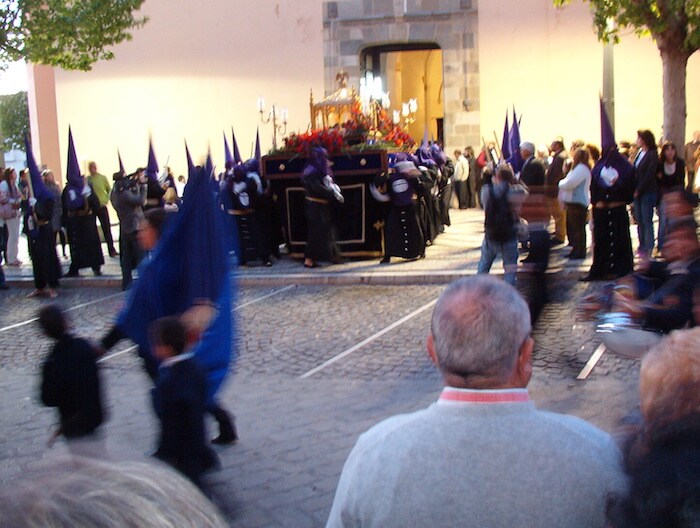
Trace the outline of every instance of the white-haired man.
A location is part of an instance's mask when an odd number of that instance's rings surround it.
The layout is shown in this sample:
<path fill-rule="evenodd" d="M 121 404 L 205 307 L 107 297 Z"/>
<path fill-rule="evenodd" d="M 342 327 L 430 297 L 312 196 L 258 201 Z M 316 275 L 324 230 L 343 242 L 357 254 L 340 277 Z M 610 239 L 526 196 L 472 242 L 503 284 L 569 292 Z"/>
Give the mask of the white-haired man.
<path fill-rule="evenodd" d="M 610 436 L 579 418 L 540 411 L 530 402 L 526 387 L 530 379 L 533 342 L 528 307 L 513 287 L 494 278 L 481 275 L 453 282 L 435 305 L 427 346 L 429 355 L 441 370 L 446 385 L 438 401 L 425 410 L 386 419 L 361 436 L 351 453 L 342 472 L 327 527 L 405 527 L 409 526 L 452 527 L 457 526 L 502 528 L 524 527 L 603 526 L 606 494 L 625 490 L 626 483 L 620 467 L 620 454 Z"/>

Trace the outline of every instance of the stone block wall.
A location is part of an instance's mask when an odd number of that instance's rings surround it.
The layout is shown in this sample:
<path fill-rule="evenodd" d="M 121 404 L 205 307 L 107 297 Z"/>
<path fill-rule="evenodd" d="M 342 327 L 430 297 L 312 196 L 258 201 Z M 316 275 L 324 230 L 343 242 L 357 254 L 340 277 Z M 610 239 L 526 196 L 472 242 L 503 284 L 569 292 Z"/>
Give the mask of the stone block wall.
<path fill-rule="evenodd" d="M 325 88 L 327 95 L 336 89 L 336 74 L 342 68 L 348 73 L 351 85 L 359 86 L 359 80 L 362 75 L 360 60 L 362 50 L 368 47 L 388 44 L 435 43 L 443 50 L 444 103 L 445 107 L 444 126 L 445 151 L 450 154 L 454 149 L 472 145 L 478 150 L 480 144 L 479 99 L 480 86 L 479 79 L 478 28 L 476 0 L 337 0 L 324 2 L 323 9 L 324 31 L 324 58 Z"/>

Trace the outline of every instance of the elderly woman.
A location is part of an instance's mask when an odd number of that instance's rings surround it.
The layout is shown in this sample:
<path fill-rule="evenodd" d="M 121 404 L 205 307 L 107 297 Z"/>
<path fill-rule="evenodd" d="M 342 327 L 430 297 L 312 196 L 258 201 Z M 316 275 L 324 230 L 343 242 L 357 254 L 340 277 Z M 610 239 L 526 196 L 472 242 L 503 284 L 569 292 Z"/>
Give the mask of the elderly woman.
<path fill-rule="evenodd" d="M 640 401 L 644 423 L 628 441 L 624 466 L 631 480 L 628 496 L 615 498 L 609 502 L 607 514 L 610 527 L 619 528 L 700 527 L 700 327 L 690 330 L 676 331 L 661 341 L 643 358 L 640 373 Z"/>
<path fill-rule="evenodd" d="M 0 179 L 0 227 L 4 224 L 7 238 L 5 242 L 6 244 L 5 257 L 6 264 L 12 266 L 18 266 L 22 264 L 18 259 L 18 251 L 21 222 L 21 208 L 22 195 L 17 184 L 17 174 L 14 168 L 6 168 Z"/>

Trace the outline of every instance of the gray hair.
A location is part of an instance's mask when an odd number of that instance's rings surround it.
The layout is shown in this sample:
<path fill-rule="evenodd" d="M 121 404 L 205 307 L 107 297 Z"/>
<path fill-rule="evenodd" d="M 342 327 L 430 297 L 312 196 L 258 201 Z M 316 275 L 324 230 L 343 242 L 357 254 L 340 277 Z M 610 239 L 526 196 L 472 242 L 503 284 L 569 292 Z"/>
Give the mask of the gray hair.
<path fill-rule="evenodd" d="M 53 528 L 119 528 L 123 527 L 184 528 L 222 528 L 228 526 L 216 509 L 202 493 L 190 482 L 175 472 L 163 466 L 143 463 L 109 463 L 92 460 L 70 458 L 46 465 L 6 484 L 0 492 L 0 528 L 36 528 L 49 526 Z"/>
<path fill-rule="evenodd" d="M 520 149 L 523 150 L 530 152 L 533 155 L 536 151 L 534 144 L 530 142 L 522 142 L 520 145 Z"/>
<path fill-rule="evenodd" d="M 432 315 L 431 327 L 438 363 L 443 373 L 450 373 L 464 378 L 467 382 L 471 379 L 506 381 L 513 371 L 522 345 L 531 332 L 530 314 L 527 305 L 516 289 L 501 280 L 485 275 L 479 275 L 452 282 L 439 298 Z"/>

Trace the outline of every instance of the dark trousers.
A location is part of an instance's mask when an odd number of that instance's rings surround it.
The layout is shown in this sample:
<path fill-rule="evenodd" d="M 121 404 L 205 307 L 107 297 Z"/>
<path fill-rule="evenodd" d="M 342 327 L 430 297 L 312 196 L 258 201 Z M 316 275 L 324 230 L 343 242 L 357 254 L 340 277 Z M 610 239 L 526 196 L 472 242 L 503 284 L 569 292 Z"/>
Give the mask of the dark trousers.
<path fill-rule="evenodd" d="M 549 301 L 548 286 L 546 279 L 546 273 L 549 261 L 550 245 L 549 233 L 546 229 L 539 227 L 534 229 L 530 228 L 530 251 L 527 260 L 530 264 L 529 269 L 529 277 L 532 283 L 531 293 L 528 303 L 530 311 L 532 324 L 534 325 L 543 309 Z"/>
<path fill-rule="evenodd" d="M 8 231 L 8 226 L 4 223 L 0 228 L 0 260 L 4 256 L 5 263 L 7 263 L 7 253 Z"/>
<path fill-rule="evenodd" d="M 114 243 L 111 231 L 111 225 L 107 206 L 103 206 L 98 209 L 97 214 L 103 233 L 105 242 L 107 243 L 110 256 L 115 253 Z"/>
<path fill-rule="evenodd" d="M 60 229 L 54 232 L 54 242 L 55 244 L 56 237 L 57 235 L 61 244 L 63 257 L 66 257 L 66 253 L 67 239 L 66 235 L 63 229 Z"/>
<path fill-rule="evenodd" d="M 137 232 L 129 233 L 120 233 L 119 243 L 120 253 L 120 262 L 122 273 L 122 290 L 128 289 L 133 280 L 132 276 L 133 272 L 138 266 L 143 257 L 143 252 L 138 243 L 137 236 Z"/>
<path fill-rule="evenodd" d="M 566 223 L 567 237 L 572 248 L 570 257 L 576 259 L 581 258 L 585 258 L 586 250 L 586 234 L 587 212 L 587 207 L 579 204 L 571 203 L 566 203 Z"/>
<path fill-rule="evenodd" d="M 462 181 L 454 181 L 454 190 L 456 194 L 458 199 L 459 209 L 465 209 L 469 207 L 469 200 L 468 185 L 466 180 Z"/>

